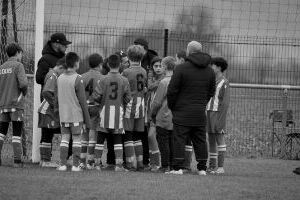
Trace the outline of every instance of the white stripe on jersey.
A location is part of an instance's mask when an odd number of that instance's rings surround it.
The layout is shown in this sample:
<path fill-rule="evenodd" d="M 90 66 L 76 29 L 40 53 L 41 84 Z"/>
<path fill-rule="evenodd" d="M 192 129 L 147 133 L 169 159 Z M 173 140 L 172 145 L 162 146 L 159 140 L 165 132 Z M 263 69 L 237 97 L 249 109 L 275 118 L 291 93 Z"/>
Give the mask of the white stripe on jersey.
<path fill-rule="evenodd" d="M 214 102 L 212 102 L 213 104 L 213 109 L 211 110 L 215 111 L 218 111 L 219 101 L 219 96 L 220 90 L 222 87 L 225 81 L 224 78 L 217 86 L 214 98 Z"/>
<path fill-rule="evenodd" d="M 110 129 L 114 129 L 115 127 L 115 106 L 111 105 L 109 109 L 109 127 Z"/>
<path fill-rule="evenodd" d="M 41 109 L 40 112 L 42 114 L 46 114 L 46 112 L 49 107 L 49 103 L 45 100 L 43 100 L 43 101 L 40 108 Z"/>
<path fill-rule="evenodd" d="M 142 101 L 142 98 L 141 97 L 137 97 L 137 101 L 135 113 L 135 118 L 139 118 L 140 117 L 140 113 L 139 112 Z"/>
<path fill-rule="evenodd" d="M 105 107 L 104 105 L 100 113 L 100 127 L 104 128 L 105 126 L 104 127 L 105 121 L 104 123 L 105 115 Z"/>
<path fill-rule="evenodd" d="M 123 117 L 127 118 L 131 118 L 130 117 L 131 112 L 130 112 L 132 107 L 133 99 L 129 100 L 131 101 L 126 105 L 125 113 L 125 116 Z"/>
<path fill-rule="evenodd" d="M 123 129 L 123 116 L 124 114 L 123 107 L 120 107 L 120 111 L 119 120 L 119 129 Z"/>

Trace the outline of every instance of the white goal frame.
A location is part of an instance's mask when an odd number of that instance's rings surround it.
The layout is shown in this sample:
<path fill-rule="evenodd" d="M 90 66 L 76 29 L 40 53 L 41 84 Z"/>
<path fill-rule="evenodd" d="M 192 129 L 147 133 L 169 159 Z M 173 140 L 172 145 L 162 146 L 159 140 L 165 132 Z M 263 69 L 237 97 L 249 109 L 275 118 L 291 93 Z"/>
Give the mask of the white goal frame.
<path fill-rule="evenodd" d="M 36 82 L 34 77 L 34 97 L 33 102 L 34 100 L 33 115 L 33 127 L 32 134 L 33 132 L 32 143 L 32 162 L 37 164 L 40 160 L 40 154 L 39 145 L 41 137 L 41 131 L 38 127 L 38 108 L 40 104 L 40 95 L 41 87 Z M 36 73 L 38 60 L 39 60 L 42 54 L 43 45 L 44 25 L 44 0 L 36 0 L 36 14 L 35 19 L 36 17 L 35 26 L 35 58 L 34 69 L 34 73 Z"/>

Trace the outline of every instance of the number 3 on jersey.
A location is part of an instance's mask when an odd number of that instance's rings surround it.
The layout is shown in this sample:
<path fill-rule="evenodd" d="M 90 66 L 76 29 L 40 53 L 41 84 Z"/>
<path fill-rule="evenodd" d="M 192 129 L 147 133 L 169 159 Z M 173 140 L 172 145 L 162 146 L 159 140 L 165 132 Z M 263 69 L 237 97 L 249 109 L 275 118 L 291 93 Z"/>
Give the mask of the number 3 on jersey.
<path fill-rule="evenodd" d="M 109 98 L 112 100 L 116 100 L 118 97 L 118 83 L 116 82 L 111 82 L 110 85 L 111 92 L 110 93 Z"/>

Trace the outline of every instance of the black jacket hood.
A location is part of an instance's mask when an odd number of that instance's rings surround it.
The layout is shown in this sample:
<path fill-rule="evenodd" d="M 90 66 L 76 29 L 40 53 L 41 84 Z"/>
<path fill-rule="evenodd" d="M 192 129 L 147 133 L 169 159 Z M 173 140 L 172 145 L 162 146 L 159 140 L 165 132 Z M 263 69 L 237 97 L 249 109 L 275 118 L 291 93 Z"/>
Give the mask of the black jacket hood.
<path fill-rule="evenodd" d="M 46 45 L 44 47 L 42 51 L 42 55 L 49 54 L 54 56 L 58 58 L 61 58 L 65 56 L 65 54 L 61 52 L 58 52 L 54 51 L 52 47 L 51 48 L 51 43 L 49 40 Z"/>
<path fill-rule="evenodd" d="M 198 53 L 193 53 L 189 55 L 186 59 L 186 61 L 188 61 L 192 63 L 196 66 L 200 68 L 206 68 L 211 62 L 211 56 L 205 53 L 200 52 Z"/>

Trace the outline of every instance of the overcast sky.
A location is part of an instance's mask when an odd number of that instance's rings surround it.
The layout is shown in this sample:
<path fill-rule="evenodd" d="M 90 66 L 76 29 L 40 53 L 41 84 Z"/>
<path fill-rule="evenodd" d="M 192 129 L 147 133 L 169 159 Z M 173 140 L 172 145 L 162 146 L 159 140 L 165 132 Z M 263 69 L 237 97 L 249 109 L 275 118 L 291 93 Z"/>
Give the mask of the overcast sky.
<path fill-rule="evenodd" d="M 134 27 L 147 27 L 156 22 L 156 28 L 174 28 L 178 22 L 176 20 L 178 14 L 185 10 L 191 19 L 197 17 L 190 11 L 197 8 L 200 12 L 203 8 L 210 13 L 212 17 L 212 24 L 216 27 L 225 35 L 248 35 L 288 37 L 300 37 L 300 0 L 45 0 L 45 21 L 52 23 L 64 23 L 83 26 L 101 26 Z M 18 19 L 19 23 L 30 20 L 34 22 L 35 0 L 17 0 L 16 3 L 18 10 Z"/>

